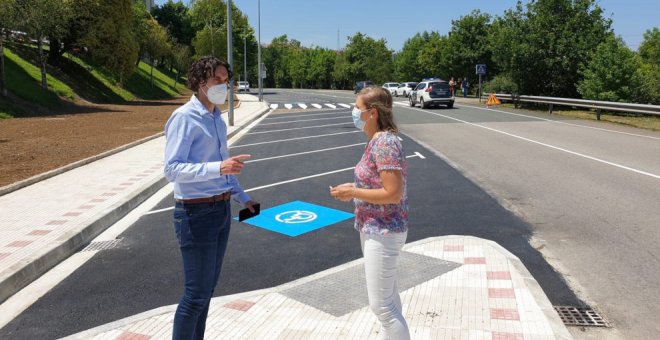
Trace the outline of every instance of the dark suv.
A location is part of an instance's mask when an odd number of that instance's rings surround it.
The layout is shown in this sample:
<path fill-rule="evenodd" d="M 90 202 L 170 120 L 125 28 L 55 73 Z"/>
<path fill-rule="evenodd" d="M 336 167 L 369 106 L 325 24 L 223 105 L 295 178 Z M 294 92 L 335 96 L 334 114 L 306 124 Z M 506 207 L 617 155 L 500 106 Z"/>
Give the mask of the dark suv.
<path fill-rule="evenodd" d="M 355 86 L 354 91 L 355 94 L 359 93 L 363 88 L 371 86 L 374 86 L 374 83 L 371 81 L 358 81 Z"/>

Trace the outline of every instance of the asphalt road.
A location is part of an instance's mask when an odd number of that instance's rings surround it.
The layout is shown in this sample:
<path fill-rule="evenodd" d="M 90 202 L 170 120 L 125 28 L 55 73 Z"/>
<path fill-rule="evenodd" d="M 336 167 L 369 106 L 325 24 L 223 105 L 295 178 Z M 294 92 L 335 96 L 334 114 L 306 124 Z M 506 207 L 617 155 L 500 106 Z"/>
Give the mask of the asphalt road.
<path fill-rule="evenodd" d="M 615 327 L 604 331 L 571 331 L 579 338 L 652 338 L 659 333 L 654 318 L 660 311 L 655 303 L 659 289 L 657 228 L 660 224 L 660 191 L 658 178 L 651 176 L 660 173 L 660 134 L 600 123 L 577 121 L 518 111 L 514 114 L 458 105 L 453 109 L 413 109 L 397 104 L 395 112 L 408 160 L 411 229 L 408 242 L 439 235 L 464 234 L 494 240 L 519 257 L 541 285 L 554 305 L 595 306 Z M 101 251 L 0 331 L 0 338 L 43 339 L 60 337 L 164 305 L 176 304 L 182 291 L 181 263 L 171 221 L 171 210 L 144 216 L 122 234 L 117 248 Z M 273 104 L 305 104 L 306 109 L 275 111 L 232 146 L 232 154 L 249 153 L 254 156 L 238 179 L 264 209 L 298 199 L 351 213 L 352 205 L 331 199 L 327 187 L 352 180 L 351 170 L 319 175 L 354 166 L 361 154 L 366 137 L 352 126 L 349 109 L 337 104 L 354 102 L 354 94 L 344 91 L 265 90 L 264 99 Z M 347 220 L 294 238 L 241 223 L 234 223 L 217 296 L 276 286 L 361 257 L 357 233 L 352 228 L 352 220 Z M 171 198 L 161 201 L 154 210 L 172 207 Z M 322 110 L 312 109 L 313 102 L 324 106 Z"/>

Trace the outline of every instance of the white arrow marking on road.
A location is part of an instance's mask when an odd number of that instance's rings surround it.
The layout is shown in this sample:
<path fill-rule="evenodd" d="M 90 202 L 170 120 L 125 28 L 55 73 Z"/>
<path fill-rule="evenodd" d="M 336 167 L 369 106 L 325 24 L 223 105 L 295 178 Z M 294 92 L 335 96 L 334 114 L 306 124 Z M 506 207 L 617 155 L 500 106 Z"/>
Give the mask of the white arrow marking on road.
<path fill-rule="evenodd" d="M 270 106 L 271 110 L 272 108 L 273 110 L 278 108 L 279 106 L 279 104 L 271 104 Z"/>
<path fill-rule="evenodd" d="M 291 104 L 284 104 L 285 107 L 290 110 L 291 108 L 292 110 L 293 105 Z"/>
<path fill-rule="evenodd" d="M 298 103 L 298 106 L 302 108 L 302 109 L 306 109 L 307 107 L 307 105 L 302 103 Z"/>
<path fill-rule="evenodd" d="M 324 105 L 325 105 L 333 109 L 336 109 L 336 106 L 332 104 L 325 103 Z"/>
<path fill-rule="evenodd" d="M 420 153 L 419 152 L 415 152 L 415 156 L 417 156 L 422 159 L 426 159 L 427 158 Z M 410 156 L 408 157 L 412 157 L 414 156 Z"/>
<path fill-rule="evenodd" d="M 312 106 L 318 109 L 321 109 L 322 107 L 321 105 L 313 103 L 312 105 L 311 103 Z"/>
<path fill-rule="evenodd" d="M 352 106 L 342 103 L 337 104 L 339 105 L 346 108 L 350 108 Z"/>

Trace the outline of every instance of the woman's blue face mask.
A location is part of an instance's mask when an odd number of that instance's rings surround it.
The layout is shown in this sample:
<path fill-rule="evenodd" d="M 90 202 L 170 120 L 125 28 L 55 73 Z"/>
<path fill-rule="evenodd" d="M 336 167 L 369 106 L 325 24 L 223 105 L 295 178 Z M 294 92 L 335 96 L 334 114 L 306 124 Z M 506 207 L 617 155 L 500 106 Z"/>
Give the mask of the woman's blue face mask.
<path fill-rule="evenodd" d="M 361 113 L 367 110 L 361 110 L 357 107 L 354 107 L 352 111 L 352 116 L 355 127 L 359 129 L 359 130 L 363 130 L 365 125 L 365 123 L 361 118 Z"/>

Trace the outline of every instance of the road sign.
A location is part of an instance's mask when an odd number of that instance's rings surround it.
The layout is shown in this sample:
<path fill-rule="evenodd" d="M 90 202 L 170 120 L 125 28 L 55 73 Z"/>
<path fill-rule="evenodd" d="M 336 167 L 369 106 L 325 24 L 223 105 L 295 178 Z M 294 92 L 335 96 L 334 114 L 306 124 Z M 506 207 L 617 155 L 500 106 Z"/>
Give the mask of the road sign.
<path fill-rule="evenodd" d="M 494 95 L 496 94 L 491 93 L 490 94 L 487 101 L 487 106 L 501 105 L 501 101 Z"/>
<path fill-rule="evenodd" d="M 267 209 L 261 211 L 260 215 L 247 219 L 242 222 L 258 227 L 283 234 L 293 237 L 346 220 L 353 217 L 353 214 L 301 201 L 294 201 L 288 203 Z"/>
<path fill-rule="evenodd" d="M 486 64 L 476 64 L 476 75 L 485 75 L 486 73 Z"/>

